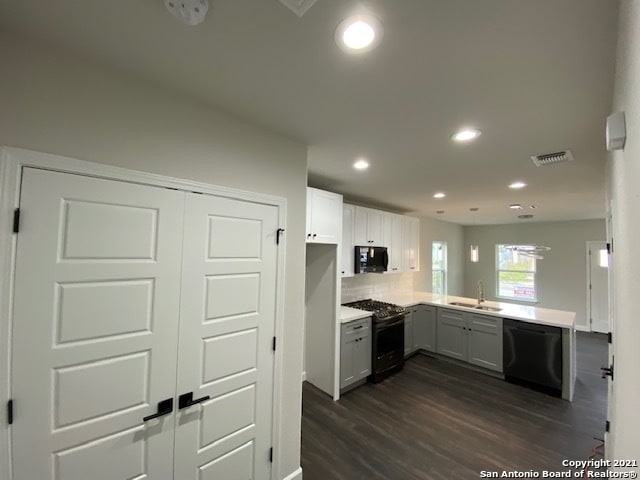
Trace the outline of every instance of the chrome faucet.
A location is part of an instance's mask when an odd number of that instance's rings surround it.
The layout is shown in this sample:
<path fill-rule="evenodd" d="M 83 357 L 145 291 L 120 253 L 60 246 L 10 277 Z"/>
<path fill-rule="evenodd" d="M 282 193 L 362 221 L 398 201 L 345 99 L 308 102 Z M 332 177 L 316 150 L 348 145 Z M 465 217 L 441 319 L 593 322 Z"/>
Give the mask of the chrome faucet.
<path fill-rule="evenodd" d="M 483 285 L 482 281 L 478 281 L 477 284 L 477 299 L 478 305 L 485 301 L 485 298 L 483 289 Z"/>

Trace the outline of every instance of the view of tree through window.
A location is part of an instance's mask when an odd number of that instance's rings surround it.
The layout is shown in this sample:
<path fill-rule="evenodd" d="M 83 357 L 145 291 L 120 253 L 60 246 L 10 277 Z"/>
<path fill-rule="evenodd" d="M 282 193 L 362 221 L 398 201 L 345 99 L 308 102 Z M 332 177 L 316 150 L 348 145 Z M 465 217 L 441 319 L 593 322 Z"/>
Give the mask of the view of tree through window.
<path fill-rule="evenodd" d="M 445 295 L 447 294 L 446 281 L 447 259 L 447 246 L 446 242 L 440 242 L 434 241 L 432 244 L 432 292 Z"/>
<path fill-rule="evenodd" d="M 497 263 L 496 267 L 497 273 L 497 283 L 498 297 L 518 300 L 531 301 L 536 301 L 537 297 L 536 288 L 536 259 L 530 256 L 514 251 L 511 247 L 520 247 L 523 245 L 497 245 Z"/>

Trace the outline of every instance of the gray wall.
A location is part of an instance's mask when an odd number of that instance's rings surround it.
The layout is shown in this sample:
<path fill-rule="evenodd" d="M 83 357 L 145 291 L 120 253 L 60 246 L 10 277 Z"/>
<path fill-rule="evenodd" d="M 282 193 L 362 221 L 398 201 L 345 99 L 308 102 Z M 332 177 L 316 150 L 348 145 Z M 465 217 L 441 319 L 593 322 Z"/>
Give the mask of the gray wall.
<path fill-rule="evenodd" d="M 447 272 L 447 281 L 448 295 L 463 295 L 464 263 L 464 257 L 463 253 L 464 237 L 463 227 L 457 224 L 426 218 L 420 218 L 420 272 L 415 274 L 415 286 L 418 291 L 431 291 L 432 281 L 432 241 L 439 241 L 447 242 L 448 259 Z"/>
<path fill-rule="evenodd" d="M 537 262 L 537 287 L 538 307 L 552 308 L 576 312 L 576 326 L 587 328 L 586 312 L 587 308 L 587 250 L 586 241 L 605 241 L 605 220 L 587 220 L 583 221 L 550 222 L 464 227 L 465 268 L 464 273 L 464 296 L 475 298 L 477 281 L 484 282 L 486 299 L 495 300 L 496 289 L 495 244 L 519 244 L 534 243 L 548 246 L 552 249 L 544 255 L 544 259 Z M 467 253 L 471 244 L 478 244 L 480 259 L 479 263 L 471 263 Z M 528 303 L 508 300 L 511 303 Z"/>
<path fill-rule="evenodd" d="M 638 301 L 640 286 L 638 238 L 640 240 L 640 216 L 637 209 L 640 204 L 640 88 L 640 0 L 622 0 L 620 4 L 618 47 L 613 111 L 625 111 L 627 138 L 624 150 L 611 153 L 607 163 L 608 177 L 608 196 L 613 207 L 611 232 L 614 242 L 614 252 L 612 257 L 614 286 L 613 291 L 613 353 L 615 357 L 615 382 L 611 382 L 612 390 L 610 409 L 611 433 L 607 441 L 606 457 L 614 459 L 640 459 L 640 443 L 637 436 L 640 431 L 640 417 L 637 412 L 640 401 L 640 382 L 638 378 L 638 366 L 640 362 L 640 322 L 638 316 Z"/>
<path fill-rule="evenodd" d="M 285 382 L 280 393 L 281 425 L 281 445 L 275 447 L 284 476 L 299 468 L 301 410 L 301 388 L 305 263 L 304 229 L 305 223 L 307 147 L 303 144 L 280 136 L 131 75 L 23 40 L 2 35 L 0 39 L 2 70 L 0 77 L 0 144 L 20 147 L 133 169 L 284 197 L 288 200 L 284 338 L 281 343 L 284 354 L 283 374 Z"/>

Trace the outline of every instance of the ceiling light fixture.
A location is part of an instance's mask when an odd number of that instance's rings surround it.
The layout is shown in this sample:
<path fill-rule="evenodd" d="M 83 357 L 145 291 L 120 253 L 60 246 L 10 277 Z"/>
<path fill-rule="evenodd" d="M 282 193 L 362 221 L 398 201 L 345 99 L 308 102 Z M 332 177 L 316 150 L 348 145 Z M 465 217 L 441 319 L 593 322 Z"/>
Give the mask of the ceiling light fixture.
<path fill-rule="evenodd" d="M 526 183 L 519 181 L 515 181 L 509 185 L 509 188 L 514 189 L 520 189 L 526 187 L 527 185 Z"/>
<path fill-rule="evenodd" d="M 353 168 L 359 170 L 364 170 L 368 168 L 369 166 L 369 162 L 364 159 L 359 159 L 353 164 Z"/>
<path fill-rule="evenodd" d="M 475 139 L 481 135 L 481 131 L 475 129 L 469 128 L 465 128 L 458 131 L 451 135 L 451 139 L 457 142 L 467 142 Z"/>
<path fill-rule="evenodd" d="M 479 261 L 479 245 L 477 244 L 471 244 L 470 247 L 470 261 L 473 263 L 478 263 Z M 473 207 L 469 209 L 473 214 L 474 222 L 473 220 L 474 227 L 476 224 L 476 212 L 480 209 L 477 207 Z"/>
<path fill-rule="evenodd" d="M 382 40 L 383 32 L 382 24 L 375 17 L 368 15 L 356 15 L 343 20 L 338 26 L 335 33 L 335 42 L 344 50 L 350 52 L 362 52 L 369 51 L 376 47 Z"/>
<path fill-rule="evenodd" d="M 438 210 L 437 209 L 436 214 L 443 214 L 446 212 L 443 210 Z"/>
<path fill-rule="evenodd" d="M 532 244 L 530 245 L 505 245 L 504 248 L 510 250 L 515 253 L 515 254 L 537 259 L 543 259 L 542 253 L 550 252 L 551 248 L 543 245 Z"/>
<path fill-rule="evenodd" d="M 167 9 L 176 17 L 189 26 L 194 26 L 203 22 L 207 13 L 209 7 L 208 0 L 165 0 L 164 2 Z"/>
<path fill-rule="evenodd" d="M 518 204 L 513 204 L 509 205 L 509 208 L 515 210 L 521 210 L 523 208 L 522 205 Z"/>
<path fill-rule="evenodd" d="M 446 195 L 446 194 L 442 192 L 438 192 L 433 195 L 433 198 L 440 199 L 445 197 Z"/>

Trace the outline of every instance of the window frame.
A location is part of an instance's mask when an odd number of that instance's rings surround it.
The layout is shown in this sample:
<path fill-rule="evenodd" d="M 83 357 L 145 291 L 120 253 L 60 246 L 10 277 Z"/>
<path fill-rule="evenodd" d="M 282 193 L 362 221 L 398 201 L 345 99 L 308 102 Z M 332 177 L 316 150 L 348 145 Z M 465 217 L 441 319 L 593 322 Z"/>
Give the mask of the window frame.
<path fill-rule="evenodd" d="M 507 246 L 524 247 L 530 246 L 533 244 L 523 243 L 518 244 L 510 243 L 503 243 L 501 244 L 496 244 L 495 251 L 495 262 L 496 280 L 495 284 L 496 292 L 496 298 L 511 301 L 530 303 L 538 303 L 538 291 L 537 268 L 537 262 L 535 257 L 531 257 L 533 264 L 533 270 L 515 269 L 500 269 L 500 253 L 501 249 Z M 520 298 L 500 295 L 500 275 L 502 272 L 513 273 L 521 273 L 532 274 L 533 278 L 533 298 Z"/>
<path fill-rule="evenodd" d="M 431 249 L 432 255 L 431 263 L 432 271 L 432 293 L 436 293 L 440 295 L 446 296 L 448 292 L 447 284 L 448 256 L 448 250 L 446 241 L 432 241 Z M 443 268 L 434 268 L 433 250 L 437 243 L 443 251 L 443 256 L 441 262 Z M 439 272 L 442 288 L 443 292 L 434 292 L 434 275 Z"/>

